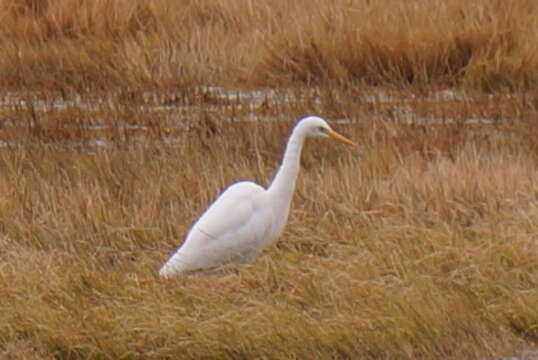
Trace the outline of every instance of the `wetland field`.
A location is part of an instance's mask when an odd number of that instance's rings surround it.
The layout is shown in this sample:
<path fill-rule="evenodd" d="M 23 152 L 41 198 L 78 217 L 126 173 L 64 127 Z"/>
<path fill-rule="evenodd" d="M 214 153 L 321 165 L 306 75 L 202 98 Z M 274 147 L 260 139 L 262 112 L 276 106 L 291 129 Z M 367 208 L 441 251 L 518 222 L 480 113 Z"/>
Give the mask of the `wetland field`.
<path fill-rule="evenodd" d="M 538 2 L 527 0 L 442 1 L 438 0 L 235 1 L 229 0 L 172 1 L 112 0 L 76 1 L 0 0 L 0 335 L 0 359 L 336 359 L 513 359 L 538 359 Z M 297 120 L 310 113 L 329 119 L 335 130 L 360 144 L 357 150 L 316 139 L 307 142 L 288 224 L 277 245 L 267 249 L 254 263 L 223 273 L 197 273 L 164 280 L 156 276 L 160 266 L 177 247 L 196 218 L 228 184 L 245 178 L 268 185 L 280 160 L 286 139 Z"/>

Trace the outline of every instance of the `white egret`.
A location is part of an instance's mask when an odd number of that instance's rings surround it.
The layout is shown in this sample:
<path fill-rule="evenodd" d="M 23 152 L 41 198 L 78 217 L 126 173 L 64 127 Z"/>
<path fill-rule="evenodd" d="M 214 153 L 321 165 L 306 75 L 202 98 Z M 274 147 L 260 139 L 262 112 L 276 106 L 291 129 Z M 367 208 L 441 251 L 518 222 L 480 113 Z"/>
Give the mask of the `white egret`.
<path fill-rule="evenodd" d="M 263 248 L 275 242 L 282 232 L 287 221 L 291 202 L 300 166 L 300 157 L 305 138 L 311 136 L 329 136 L 347 145 L 356 146 L 352 141 L 335 132 L 323 118 L 310 116 L 301 120 L 295 127 L 288 141 L 281 166 L 270 186 L 266 189 L 254 182 L 244 181 L 235 183 L 222 193 L 191 228 L 183 244 L 160 269 L 159 275 L 166 277 L 185 272 L 209 268 L 228 263 L 244 264 L 252 262 Z"/>

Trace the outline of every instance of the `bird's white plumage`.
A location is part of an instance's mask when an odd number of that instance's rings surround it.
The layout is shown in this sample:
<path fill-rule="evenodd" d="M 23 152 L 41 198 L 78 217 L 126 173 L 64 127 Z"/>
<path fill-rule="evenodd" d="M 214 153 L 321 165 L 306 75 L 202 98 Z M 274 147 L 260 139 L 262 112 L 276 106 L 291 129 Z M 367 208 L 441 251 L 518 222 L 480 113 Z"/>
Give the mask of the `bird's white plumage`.
<path fill-rule="evenodd" d="M 261 242 L 271 223 L 267 218 L 266 210 L 263 206 L 266 190 L 255 183 L 245 181 L 231 185 L 206 211 L 191 229 L 183 245 L 160 270 L 161 276 L 168 276 L 174 273 L 209 267 L 231 262 L 238 263 L 246 263 L 251 261 L 261 249 Z"/>
<path fill-rule="evenodd" d="M 300 154 L 306 136 L 332 136 L 336 139 L 349 145 L 354 145 L 351 141 L 335 133 L 322 118 L 311 116 L 300 121 L 295 128 L 288 142 L 282 164 L 270 187 L 266 189 L 252 182 L 244 181 L 233 184 L 221 194 L 192 227 L 183 244 L 160 269 L 160 275 L 165 277 L 184 272 L 213 267 L 227 263 L 248 263 L 254 260 L 264 247 L 274 242 L 282 232 L 288 217 L 290 205 L 299 169 Z"/>

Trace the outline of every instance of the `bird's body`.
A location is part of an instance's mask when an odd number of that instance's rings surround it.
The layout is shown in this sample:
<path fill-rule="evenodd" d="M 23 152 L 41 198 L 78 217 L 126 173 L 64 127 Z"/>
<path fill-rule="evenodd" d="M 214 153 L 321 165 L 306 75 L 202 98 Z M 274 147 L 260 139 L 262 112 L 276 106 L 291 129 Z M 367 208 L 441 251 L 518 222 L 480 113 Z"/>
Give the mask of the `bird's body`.
<path fill-rule="evenodd" d="M 264 188 L 252 182 L 243 181 L 233 184 L 213 203 L 191 229 L 184 243 L 161 270 L 161 275 L 166 275 L 171 272 L 181 272 L 214 266 L 224 263 L 249 263 L 254 259 L 263 246 L 263 239 L 266 239 L 273 221 L 269 218 L 273 215 L 268 207 L 263 206 L 266 200 L 267 192 Z M 217 223 L 214 219 L 220 219 Z"/>
<path fill-rule="evenodd" d="M 332 136 L 336 139 L 349 145 L 354 145 L 351 141 L 335 133 L 322 118 L 311 116 L 300 121 L 296 126 L 288 142 L 282 163 L 271 185 L 266 189 L 250 181 L 242 181 L 234 184 L 226 189 L 191 228 L 184 243 L 160 269 L 160 275 L 166 277 L 185 272 L 213 267 L 228 263 L 249 264 L 256 258 L 263 248 L 275 242 L 282 232 L 286 224 L 297 177 L 300 167 L 300 156 L 305 138 L 310 135 L 319 136 Z"/>

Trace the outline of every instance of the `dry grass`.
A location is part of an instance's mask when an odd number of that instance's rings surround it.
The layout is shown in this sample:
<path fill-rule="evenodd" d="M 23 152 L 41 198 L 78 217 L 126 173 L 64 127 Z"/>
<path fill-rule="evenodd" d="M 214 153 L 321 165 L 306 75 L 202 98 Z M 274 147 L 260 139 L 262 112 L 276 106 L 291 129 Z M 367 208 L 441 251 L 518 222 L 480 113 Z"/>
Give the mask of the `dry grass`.
<path fill-rule="evenodd" d="M 341 1 L 241 1 L 219 0 L 187 1 L 99 0 L 91 1 L 1 0 L 0 4 L 2 27 L 0 34 L 0 87 L 11 89 L 58 89 L 64 91 L 93 91 L 118 87 L 143 88 L 185 88 L 194 84 L 269 85 L 312 83 L 348 85 L 352 83 L 408 85 L 445 84 L 490 90 L 527 88 L 536 86 L 538 63 L 538 19 L 538 7 L 534 0 L 496 1 L 431 1 L 427 0 Z"/>
<path fill-rule="evenodd" d="M 204 0 L 200 1 L 60 1 L 0 0 L 0 88 L 4 91 L 0 116 L 0 358 L 11 359 L 356 359 L 485 359 L 535 347 L 538 340 L 538 186 L 536 175 L 538 164 L 537 95 L 521 90 L 536 87 L 538 63 L 538 8 L 534 1 L 355 1 L 313 2 Z M 334 127 L 362 144 L 358 153 L 316 140 L 307 146 L 288 227 L 277 246 L 267 250 L 255 263 L 221 275 L 198 274 L 165 281 L 156 277 L 156 270 L 179 243 L 192 222 L 227 183 L 246 178 L 267 184 L 281 155 L 284 140 L 297 117 L 310 113 L 358 121 Z M 281 86 L 260 95 L 220 94 L 199 85 Z M 491 119 L 491 125 L 471 125 L 465 120 Z M 252 114 L 271 121 L 241 121 Z M 462 87 L 466 91 L 436 91 L 447 86 Z"/>
<path fill-rule="evenodd" d="M 387 1 L 374 2 L 358 1 L 341 6 L 320 1 L 314 13 L 301 16 L 287 31 L 274 36 L 269 43 L 270 54 L 264 58 L 261 68 L 278 76 L 289 73 L 295 79 L 306 81 L 325 80 L 346 84 L 352 79 L 374 84 L 397 84 L 410 85 L 436 83 L 460 84 L 487 89 L 497 89 L 501 87 L 517 88 L 533 84 L 536 78 L 535 65 L 537 61 L 537 43 L 532 40 L 536 25 L 535 19 L 527 16 L 537 12 L 536 3 L 528 1 L 517 1 L 510 4 L 500 1 L 469 2 L 457 1 Z"/>
<path fill-rule="evenodd" d="M 266 184 L 281 154 L 284 139 L 293 123 L 289 121 L 221 123 L 216 131 L 207 114 L 188 128 L 171 132 L 151 115 L 116 107 L 108 112 L 110 125 L 124 118 L 146 129 L 111 128 L 99 131 L 111 141 L 108 147 L 75 146 L 76 142 L 88 142 L 90 134 L 66 120 L 77 118 L 81 126 L 95 115 L 78 109 L 57 110 L 35 114 L 23 109 L 11 115 L 29 121 L 30 125 L 5 127 L 2 133 L 13 141 L 31 140 L 24 146 L 4 146 L 0 152 L 0 356 L 11 359 L 163 359 L 212 358 L 219 359 L 286 358 L 337 359 L 355 358 L 440 359 L 484 358 L 516 352 L 538 341 L 538 206 L 536 112 L 532 98 L 488 97 L 460 102 L 427 100 L 406 102 L 417 112 L 462 119 L 472 116 L 520 119 L 489 125 L 402 125 L 385 121 L 335 126 L 343 133 L 361 143 L 359 153 L 317 140 L 307 145 L 289 224 L 277 247 L 269 249 L 255 263 L 224 275 L 192 275 L 165 281 L 155 277 L 158 268 L 183 237 L 190 224 L 226 184 L 246 177 Z M 289 113 L 319 110 L 324 115 L 345 113 L 352 119 L 379 116 L 390 119 L 394 104 L 359 102 L 353 93 L 320 92 L 313 103 L 297 101 Z M 172 135 L 176 142 L 164 141 Z"/>

